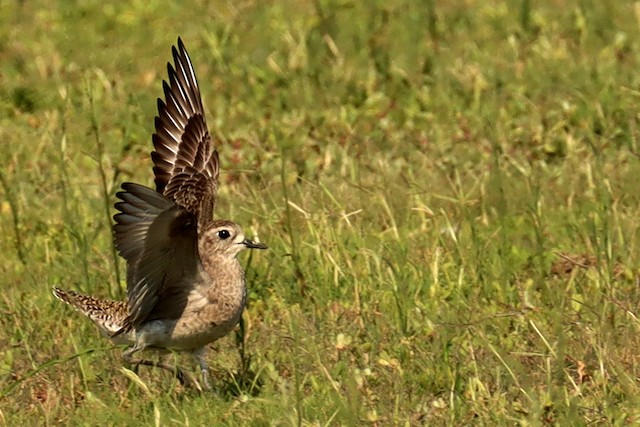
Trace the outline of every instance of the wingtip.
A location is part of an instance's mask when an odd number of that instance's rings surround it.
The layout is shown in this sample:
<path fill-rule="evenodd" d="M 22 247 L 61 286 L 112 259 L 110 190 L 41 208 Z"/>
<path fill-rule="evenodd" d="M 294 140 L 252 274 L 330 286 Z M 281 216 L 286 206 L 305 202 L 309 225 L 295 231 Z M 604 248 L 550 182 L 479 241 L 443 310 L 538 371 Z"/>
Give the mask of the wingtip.
<path fill-rule="evenodd" d="M 168 84 L 166 80 L 163 80 L 162 83 L 163 90 L 165 97 L 166 101 L 162 101 L 166 109 L 166 105 L 169 101 L 173 95 L 171 91 L 171 88 L 169 82 Z M 171 80 L 171 77 L 175 75 L 175 71 L 173 67 L 169 62 L 167 65 L 169 77 Z"/>
<path fill-rule="evenodd" d="M 185 45 L 182 39 L 179 35 L 177 45 L 178 46 L 178 50 L 182 56 L 188 57 L 188 56 Z"/>
<path fill-rule="evenodd" d="M 120 199 L 122 199 L 123 194 L 129 191 L 133 183 L 129 182 L 123 182 L 121 185 L 121 191 L 116 192 L 116 197 Z"/>
<path fill-rule="evenodd" d="M 158 114 L 160 115 L 166 108 L 166 103 L 161 98 L 157 98 L 157 106 Z M 155 119 L 155 126 L 157 130 L 161 125 L 160 117 L 156 116 Z"/>
<path fill-rule="evenodd" d="M 167 62 L 167 73 L 170 81 L 173 77 L 175 80 L 176 72 L 173 65 L 173 64 L 170 63 L 172 62 Z M 170 91 L 170 84 L 165 80 L 163 80 L 162 84 L 165 97 L 168 101 L 168 92 L 166 91 Z M 178 64 L 177 58 L 175 55 L 176 54 L 175 47 L 173 47 L 174 54 L 174 59 Z"/>
<path fill-rule="evenodd" d="M 178 63 L 180 58 L 178 50 L 176 47 L 177 46 L 172 46 L 172 55 L 175 63 Z M 170 66 L 170 63 L 169 64 Z"/>
<path fill-rule="evenodd" d="M 178 40 L 177 49 L 174 45 L 172 48 L 172 52 L 174 61 L 176 68 L 192 69 L 193 68 L 190 57 L 186 48 L 180 36 Z"/>

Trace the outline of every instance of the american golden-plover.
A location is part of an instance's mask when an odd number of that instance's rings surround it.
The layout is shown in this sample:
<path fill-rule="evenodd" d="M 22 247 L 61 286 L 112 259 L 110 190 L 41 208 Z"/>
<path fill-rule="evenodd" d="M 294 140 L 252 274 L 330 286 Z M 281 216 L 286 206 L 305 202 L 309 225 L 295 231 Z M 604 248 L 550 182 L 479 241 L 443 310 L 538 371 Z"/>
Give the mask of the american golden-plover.
<path fill-rule="evenodd" d="M 206 122 L 199 89 L 193 66 L 182 41 L 178 38 L 178 47 L 172 47 L 174 66 L 168 63 L 169 82 L 163 81 L 165 100 L 158 99 L 158 115 L 155 119 L 154 150 L 151 154 L 154 168 L 156 190 L 135 183 L 124 183 L 117 196 L 121 201 L 115 204 L 117 211 L 113 228 L 116 248 L 127 263 L 127 302 L 104 300 L 54 287 L 54 295 L 84 313 L 107 335 L 117 343 L 131 345 L 123 354 L 127 362 L 153 364 L 148 361 L 133 361 L 133 354 L 146 348 L 172 349 L 191 352 L 201 367 L 204 385 L 209 389 L 208 368 L 204 355 L 206 345 L 228 334 L 240 320 L 246 299 L 244 272 L 236 256 L 246 248 L 267 249 L 266 245 L 247 239 L 238 225 L 230 221 L 213 219 L 219 172 L 218 152 L 213 148 Z"/>

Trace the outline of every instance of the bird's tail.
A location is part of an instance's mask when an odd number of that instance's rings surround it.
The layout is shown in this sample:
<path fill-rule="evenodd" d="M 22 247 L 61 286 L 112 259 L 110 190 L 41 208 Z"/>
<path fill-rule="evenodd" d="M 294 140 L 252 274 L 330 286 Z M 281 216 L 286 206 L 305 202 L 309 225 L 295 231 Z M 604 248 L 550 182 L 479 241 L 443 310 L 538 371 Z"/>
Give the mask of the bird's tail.
<path fill-rule="evenodd" d="M 113 337 L 115 333 L 121 330 L 124 322 L 128 314 L 128 309 L 125 302 L 100 299 L 70 290 L 64 290 L 55 286 L 53 288 L 53 296 L 70 305 L 88 317 L 106 334 L 110 337 Z"/>

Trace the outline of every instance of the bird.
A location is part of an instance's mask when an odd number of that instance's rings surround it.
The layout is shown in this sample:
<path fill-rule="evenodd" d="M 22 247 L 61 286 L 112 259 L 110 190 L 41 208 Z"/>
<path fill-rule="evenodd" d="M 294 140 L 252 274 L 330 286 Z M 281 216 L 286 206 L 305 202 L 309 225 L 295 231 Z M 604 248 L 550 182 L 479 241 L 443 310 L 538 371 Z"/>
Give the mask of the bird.
<path fill-rule="evenodd" d="M 134 354 L 149 348 L 184 351 L 193 354 L 199 365 L 204 386 L 209 390 L 208 366 L 205 356 L 207 345 L 228 334 L 240 320 L 247 297 L 244 271 L 237 257 L 244 249 L 267 249 L 267 245 L 246 238 L 240 226 L 231 221 L 213 217 L 219 180 L 219 156 L 208 130 L 198 82 L 190 57 L 181 38 L 172 47 L 173 64 L 167 62 L 168 82 L 163 80 L 164 99 L 158 98 L 152 156 L 155 189 L 140 184 L 124 182 L 116 197 L 113 233 L 116 250 L 126 262 L 127 301 L 115 301 L 97 298 L 74 291 L 53 287 L 53 294 L 91 319 L 101 332 L 116 343 L 129 346 L 123 353 L 124 361 L 134 364 L 151 364 L 169 369 L 164 364 L 132 359 Z"/>

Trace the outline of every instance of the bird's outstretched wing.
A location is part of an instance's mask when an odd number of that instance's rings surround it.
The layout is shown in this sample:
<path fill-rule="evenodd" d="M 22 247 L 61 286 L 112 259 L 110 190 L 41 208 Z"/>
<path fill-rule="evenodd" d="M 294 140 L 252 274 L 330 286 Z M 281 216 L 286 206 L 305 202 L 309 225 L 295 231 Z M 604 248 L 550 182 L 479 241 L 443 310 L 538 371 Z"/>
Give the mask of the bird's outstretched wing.
<path fill-rule="evenodd" d="M 173 202 L 150 188 L 132 183 L 124 183 L 117 197 L 122 200 L 114 205 L 119 212 L 113 217 L 116 222 L 113 228 L 115 244 L 119 253 L 127 262 L 127 287 L 129 314 L 122 329 L 118 333 L 125 332 L 154 317 L 154 309 L 163 299 L 189 294 L 183 290 L 184 286 L 191 286 L 198 272 L 196 216 L 182 209 Z M 181 315 L 186 303 L 178 298 L 170 304 L 172 312 L 162 312 L 162 318 L 177 318 Z"/>
<path fill-rule="evenodd" d="M 201 97 L 194 69 L 183 43 L 179 37 L 177 48 L 173 46 L 172 51 L 175 67 L 168 63 L 168 76 L 169 82 L 163 81 L 164 100 L 158 98 L 158 115 L 155 119 L 155 132 L 153 136 L 154 150 L 151 154 L 154 164 L 155 183 L 157 191 L 175 202 L 180 208 L 197 216 L 199 225 L 204 225 L 212 220 L 218 182 L 219 166 L 218 153 L 213 147 L 205 119 Z"/>

